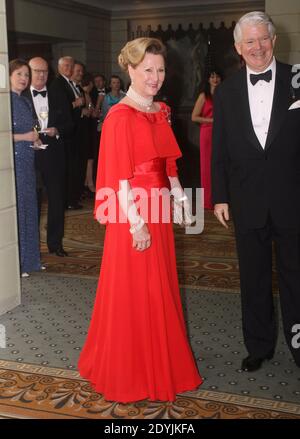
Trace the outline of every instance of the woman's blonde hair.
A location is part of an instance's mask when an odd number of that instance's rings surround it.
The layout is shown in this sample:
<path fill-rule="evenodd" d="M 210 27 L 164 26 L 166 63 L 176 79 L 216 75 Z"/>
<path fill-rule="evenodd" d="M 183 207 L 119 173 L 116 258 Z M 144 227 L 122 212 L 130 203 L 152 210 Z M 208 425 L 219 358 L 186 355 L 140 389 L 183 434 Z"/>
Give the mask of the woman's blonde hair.
<path fill-rule="evenodd" d="M 120 66 L 124 71 L 128 72 L 128 67 L 129 65 L 134 68 L 140 64 L 143 60 L 147 52 L 157 55 L 162 55 L 165 59 L 166 55 L 166 49 L 162 42 L 158 39 L 154 38 L 141 37 L 143 38 L 137 38 L 129 42 L 123 47 L 119 56 L 118 57 L 118 61 Z"/>

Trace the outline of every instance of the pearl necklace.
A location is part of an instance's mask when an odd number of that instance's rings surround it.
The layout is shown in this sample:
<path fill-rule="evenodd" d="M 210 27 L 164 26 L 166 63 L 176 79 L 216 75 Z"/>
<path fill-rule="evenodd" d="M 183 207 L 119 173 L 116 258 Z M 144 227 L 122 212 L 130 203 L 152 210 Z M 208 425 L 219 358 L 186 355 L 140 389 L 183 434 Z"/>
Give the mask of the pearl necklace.
<path fill-rule="evenodd" d="M 145 98 L 137 93 L 134 89 L 130 86 L 126 94 L 128 97 L 138 105 L 144 108 L 148 111 L 150 111 L 153 103 L 153 97 L 147 98 Z"/>

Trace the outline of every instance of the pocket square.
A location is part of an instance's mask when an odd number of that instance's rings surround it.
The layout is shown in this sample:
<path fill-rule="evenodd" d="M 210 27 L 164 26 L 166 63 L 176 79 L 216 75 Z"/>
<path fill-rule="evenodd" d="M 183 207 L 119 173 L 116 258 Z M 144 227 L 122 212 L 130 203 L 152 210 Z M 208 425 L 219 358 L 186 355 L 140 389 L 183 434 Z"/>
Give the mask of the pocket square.
<path fill-rule="evenodd" d="M 288 109 L 288 110 L 292 110 L 295 109 L 300 108 L 300 100 L 298 100 L 294 102 Z"/>

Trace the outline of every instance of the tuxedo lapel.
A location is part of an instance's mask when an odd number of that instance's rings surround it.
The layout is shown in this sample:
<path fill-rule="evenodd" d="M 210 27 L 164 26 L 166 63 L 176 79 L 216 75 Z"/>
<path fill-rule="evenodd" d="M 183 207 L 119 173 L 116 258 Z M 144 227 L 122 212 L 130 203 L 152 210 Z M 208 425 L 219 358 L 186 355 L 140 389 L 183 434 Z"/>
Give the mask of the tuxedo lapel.
<path fill-rule="evenodd" d="M 283 122 L 287 109 L 289 105 L 290 97 L 290 84 L 291 78 L 285 72 L 281 70 L 281 66 L 280 63 L 277 63 L 276 70 L 276 78 L 275 85 L 273 102 L 270 121 L 266 143 L 265 149 L 268 149 L 271 145 L 277 134 Z"/>
<path fill-rule="evenodd" d="M 70 103 L 72 103 L 75 99 L 75 97 L 73 89 L 71 85 L 63 76 L 59 75 L 58 78 L 61 84 L 66 91 Z"/>
<path fill-rule="evenodd" d="M 236 92 L 238 93 L 240 102 L 241 120 L 243 124 L 242 129 L 246 138 L 250 141 L 253 146 L 260 151 L 264 151 L 255 133 L 252 122 L 249 101 L 248 92 L 247 79 L 246 68 L 242 68 L 241 75 L 238 82 Z"/>
<path fill-rule="evenodd" d="M 55 111 L 54 107 L 51 102 L 51 98 L 49 94 L 49 90 L 47 88 L 48 96 L 48 127 L 52 127 L 56 126 L 55 121 Z"/>

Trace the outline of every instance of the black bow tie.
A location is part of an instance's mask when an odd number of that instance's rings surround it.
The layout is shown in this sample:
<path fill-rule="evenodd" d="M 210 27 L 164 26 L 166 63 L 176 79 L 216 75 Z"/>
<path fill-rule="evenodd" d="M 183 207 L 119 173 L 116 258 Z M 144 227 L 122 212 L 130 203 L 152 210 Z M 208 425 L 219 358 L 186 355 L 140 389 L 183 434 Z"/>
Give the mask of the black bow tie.
<path fill-rule="evenodd" d="M 47 92 L 46 90 L 40 91 L 36 90 L 32 90 L 33 92 L 33 96 L 35 97 L 39 94 L 43 96 L 45 98 L 47 96 Z"/>
<path fill-rule="evenodd" d="M 254 86 L 259 80 L 263 80 L 267 82 L 270 82 L 272 78 L 272 70 L 269 70 L 265 72 L 260 74 L 250 74 L 250 81 Z"/>

